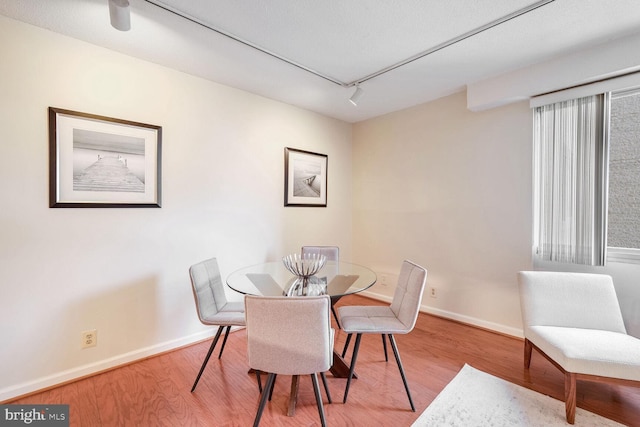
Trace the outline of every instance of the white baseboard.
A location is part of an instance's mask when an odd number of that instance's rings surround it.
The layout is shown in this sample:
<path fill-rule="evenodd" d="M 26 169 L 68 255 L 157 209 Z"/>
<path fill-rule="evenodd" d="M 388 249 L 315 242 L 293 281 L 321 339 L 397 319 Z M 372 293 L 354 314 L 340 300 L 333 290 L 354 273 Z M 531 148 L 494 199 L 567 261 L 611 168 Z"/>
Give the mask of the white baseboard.
<path fill-rule="evenodd" d="M 519 338 L 523 338 L 524 336 L 522 329 L 515 328 L 460 314 L 428 306 L 423 303 L 420 308 L 420 311 L 426 313 L 445 318 L 497 332 L 507 335 Z M 369 291 L 361 292 L 361 295 L 389 303 L 392 301 L 392 297 L 375 293 Z"/>
<path fill-rule="evenodd" d="M 99 361 L 81 366 L 23 383 L 0 389 L 0 403 L 24 395 L 104 371 L 126 364 L 207 339 L 212 336 L 212 330 L 206 330 L 201 332 L 136 350 Z M 522 338 L 523 334 L 522 330 L 439 309 L 422 304 L 420 311 L 442 317 L 512 336 Z M 391 303 L 392 297 L 367 291 L 360 294 L 384 302 Z M 239 328 L 231 328 L 235 330 Z"/>
<path fill-rule="evenodd" d="M 215 329 L 210 329 L 187 336 L 157 344 L 88 364 L 53 374 L 30 381 L 0 389 L 0 403 L 24 395 L 88 376 L 139 360 L 201 341 L 212 337 L 212 330 L 215 334 Z M 239 329 L 233 327 L 231 331 Z"/>

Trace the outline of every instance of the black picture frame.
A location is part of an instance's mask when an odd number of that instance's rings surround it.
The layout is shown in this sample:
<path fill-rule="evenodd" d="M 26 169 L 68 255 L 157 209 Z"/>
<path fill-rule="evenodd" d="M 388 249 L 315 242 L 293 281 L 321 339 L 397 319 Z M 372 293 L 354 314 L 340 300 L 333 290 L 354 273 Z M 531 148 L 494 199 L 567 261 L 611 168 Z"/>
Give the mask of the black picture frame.
<path fill-rule="evenodd" d="M 284 206 L 317 207 L 327 207 L 327 185 L 328 155 L 293 148 L 285 147 L 284 196 Z"/>
<path fill-rule="evenodd" d="M 161 207 L 161 165 L 162 127 L 143 123 L 52 107 L 49 107 L 49 207 L 54 208 L 133 208 Z"/>

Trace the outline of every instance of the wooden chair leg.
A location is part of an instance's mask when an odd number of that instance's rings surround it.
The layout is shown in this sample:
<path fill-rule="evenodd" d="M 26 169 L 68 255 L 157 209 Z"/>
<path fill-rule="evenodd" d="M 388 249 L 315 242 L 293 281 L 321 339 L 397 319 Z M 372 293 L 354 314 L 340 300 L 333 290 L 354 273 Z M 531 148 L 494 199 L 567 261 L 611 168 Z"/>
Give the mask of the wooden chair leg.
<path fill-rule="evenodd" d="M 529 340 L 525 338 L 524 345 L 524 367 L 525 369 L 529 369 L 531 361 L 532 351 L 532 344 Z"/>
<path fill-rule="evenodd" d="M 325 427 L 326 425 L 326 421 L 324 412 L 323 407 L 317 375 L 315 372 L 311 376 L 313 384 L 315 397 L 316 399 L 319 414 L 322 426 Z"/>
<path fill-rule="evenodd" d="M 253 426 L 258 427 L 260 422 L 261 417 L 269 394 L 269 391 L 272 387 L 275 376 L 273 373 L 269 373 L 266 384 L 262 391 L 259 405 L 254 422 Z"/>
<path fill-rule="evenodd" d="M 574 424 L 575 420 L 576 404 L 576 373 L 565 372 L 565 401 L 566 419 L 569 424 Z"/>
<path fill-rule="evenodd" d="M 195 389 L 204 370 L 216 345 L 223 330 L 225 326 L 220 326 L 214 338 L 207 354 L 204 360 L 200 370 L 194 383 L 192 387 L 191 391 L 192 393 Z"/>
<path fill-rule="evenodd" d="M 344 394 L 343 403 L 347 402 L 348 393 L 350 386 L 351 381 L 354 373 L 360 342 L 362 336 L 361 332 L 356 335 L 356 339 L 352 356 L 350 363 L 350 368 L 348 377 Z"/>
<path fill-rule="evenodd" d="M 388 335 L 394 354 L 404 385 L 411 407 L 412 411 L 415 412 L 415 408 L 410 392 L 403 367 L 397 347 L 395 340 L 392 334 Z"/>

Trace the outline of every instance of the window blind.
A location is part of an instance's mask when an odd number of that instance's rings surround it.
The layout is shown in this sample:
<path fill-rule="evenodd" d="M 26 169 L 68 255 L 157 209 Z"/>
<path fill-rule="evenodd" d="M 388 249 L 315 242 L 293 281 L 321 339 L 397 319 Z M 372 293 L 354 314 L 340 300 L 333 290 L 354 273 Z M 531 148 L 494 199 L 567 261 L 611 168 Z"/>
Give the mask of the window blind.
<path fill-rule="evenodd" d="M 534 197 L 535 203 L 534 244 L 537 255 L 543 260 L 592 265 L 604 265 L 606 234 L 606 163 L 604 110 L 606 105 L 605 95 L 601 94 L 540 106 L 534 109 Z"/>

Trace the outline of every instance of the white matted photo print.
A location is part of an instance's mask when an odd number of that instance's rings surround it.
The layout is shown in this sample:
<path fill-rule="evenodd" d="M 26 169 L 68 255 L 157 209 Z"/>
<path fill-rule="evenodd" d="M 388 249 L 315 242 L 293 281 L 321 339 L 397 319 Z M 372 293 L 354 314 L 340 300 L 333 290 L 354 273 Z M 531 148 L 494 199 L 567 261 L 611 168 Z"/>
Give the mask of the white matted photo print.
<path fill-rule="evenodd" d="M 49 153 L 50 170 L 49 207 L 161 207 L 161 140 L 162 128 L 158 126 L 50 107 L 49 112 Z"/>
<path fill-rule="evenodd" d="M 327 155 L 285 147 L 285 195 L 284 206 L 327 207 L 327 169 L 328 157 Z"/>

